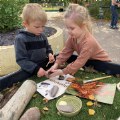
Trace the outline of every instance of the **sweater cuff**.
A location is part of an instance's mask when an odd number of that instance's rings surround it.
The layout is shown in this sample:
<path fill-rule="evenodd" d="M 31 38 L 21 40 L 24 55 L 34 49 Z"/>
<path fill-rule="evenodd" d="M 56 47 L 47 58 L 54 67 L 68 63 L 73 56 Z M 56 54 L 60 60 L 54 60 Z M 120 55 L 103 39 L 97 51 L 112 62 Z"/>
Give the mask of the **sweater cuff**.
<path fill-rule="evenodd" d="M 67 74 L 74 75 L 76 73 L 74 72 L 69 71 L 67 68 L 65 68 L 62 70 L 65 75 Z"/>
<path fill-rule="evenodd" d="M 66 68 L 62 69 L 62 70 L 65 75 L 68 74 L 69 74 L 69 70 L 68 72 Z"/>
<path fill-rule="evenodd" d="M 53 54 L 53 51 L 51 50 L 47 53 L 48 57 L 50 53 Z"/>

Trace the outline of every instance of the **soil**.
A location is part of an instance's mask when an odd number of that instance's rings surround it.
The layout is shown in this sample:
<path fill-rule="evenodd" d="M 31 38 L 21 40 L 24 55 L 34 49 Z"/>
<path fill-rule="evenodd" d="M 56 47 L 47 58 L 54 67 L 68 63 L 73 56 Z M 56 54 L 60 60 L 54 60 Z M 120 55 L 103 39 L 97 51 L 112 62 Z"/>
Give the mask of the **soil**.
<path fill-rule="evenodd" d="M 5 33 L 0 33 L 0 46 L 4 46 L 13 45 L 14 43 L 15 38 L 16 34 L 19 30 L 19 29 Z M 47 37 L 51 37 L 50 36 L 55 34 L 57 31 L 55 28 L 49 27 L 45 27 L 44 32 Z"/>

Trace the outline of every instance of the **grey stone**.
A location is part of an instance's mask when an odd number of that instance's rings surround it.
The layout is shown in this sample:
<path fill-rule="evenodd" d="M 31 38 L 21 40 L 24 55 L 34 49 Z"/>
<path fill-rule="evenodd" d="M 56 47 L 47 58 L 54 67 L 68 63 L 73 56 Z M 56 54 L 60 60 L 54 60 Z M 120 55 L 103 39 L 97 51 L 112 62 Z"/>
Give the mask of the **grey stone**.
<path fill-rule="evenodd" d="M 57 107 L 59 111 L 70 113 L 74 111 L 74 109 L 72 105 L 58 105 L 58 107 Z"/>
<path fill-rule="evenodd" d="M 40 120 L 40 112 L 39 108 L 35 107 L 28 109 L 23 115 L 20 119 L 21 120 Z"/>

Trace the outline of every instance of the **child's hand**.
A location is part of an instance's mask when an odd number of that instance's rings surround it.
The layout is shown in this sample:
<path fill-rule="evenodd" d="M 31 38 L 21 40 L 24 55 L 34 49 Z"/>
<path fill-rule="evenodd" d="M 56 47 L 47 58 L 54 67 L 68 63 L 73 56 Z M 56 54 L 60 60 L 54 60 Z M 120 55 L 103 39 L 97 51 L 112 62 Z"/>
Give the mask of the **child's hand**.
<path fill-rule="evenodd" d="M 58 64 L 56 62 L 50 69 L 46 71 L 46 77 L 49 76 L 49 73 L 53 73 L 58 67 Z"/>
<path fill-rule="evenodd" d="M 58 70 L 53 70 L 55 71 L 48 76 L 49 78 L 54 77 L 58 75 L 64 75 L 63 71 L 60 69 L 56 69 Z"/>
<path fill-rule="evenodd" d="M 49 57 L 49 63 L 53 63 L 55 61 L 54 54 L 53 56 L 50 52 Z"/>
<path fill-rule="evenodd" d="M 42 68 L 41 67 L 37 73 L 37 77 L 41 77 L 45 75 L 46 73 L 46 71 Z"/>

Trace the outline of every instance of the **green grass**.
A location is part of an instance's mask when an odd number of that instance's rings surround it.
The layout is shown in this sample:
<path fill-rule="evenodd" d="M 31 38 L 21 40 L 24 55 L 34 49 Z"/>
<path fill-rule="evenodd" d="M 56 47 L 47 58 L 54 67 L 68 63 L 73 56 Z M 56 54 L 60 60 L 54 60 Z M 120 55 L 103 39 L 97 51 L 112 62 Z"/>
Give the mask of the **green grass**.
<path fill-rule="evenodd" d="M 47 106 L 46 107 L 50 108 L 48 109 L 50 110 L 42 112 L 41 116 L 41 120 L 117 120 L 117 119 L 120 115 L 120 93 L 117 89 L 116 92 L 113 104 L 111 105 L 102 103 L 98 103 L 102 106 L 100 107 L 96 107 L 94 106 L 90 107 L 86 106 L 86 102 L 89 100 L 83 98 L 79 98 L 82 100 L 82 108 L 79 114 L 73 117 L 65 117 L 61 115 L 58 114 L 56 107 L 56 103 L 59 98 L 63 96 L 63 95 L 53 100 L 51 100 L 47 103 L 45 103 L 43 102 L 43 98 L 40 94 L 36 92 L 37 96 L 34 98 L 32 98 L 26 108 L 27 109 L 31 107 L 37 106 L 41 111 L 43 111 L 43 107 Z M 99 77 L 105 76 L 105 74 L 99 73 L 94 73 L 82 71 L 78 71 L 76 75 L 75 73 L 75 77 L 81 78 L 80 79 L 80 81 L 87 79 L 89 79 Z M 101 82 L 110 83 L 118 83 L 120 79 L 120 78 L 114 77 L 110 77 L 112 78 L 106 78 L 108 79 L 101 80 Z M 32 77 L 31 79 L 36 81 L 38 84 L 41 81 L 45 80 L 47 78 L 42 78 Z M 96 112 L 94 116 L 90 116 L 88 113 L 88 109 L 90 108 L 93 108 L 95 111 Z"/>
<path fill-rule="evenodd" d="M 59 6 L 55 7 L 44 7 L 42 8 L 46 11 L 59 11 L 60 8 L 65 8 L 62 6 Z"/>

